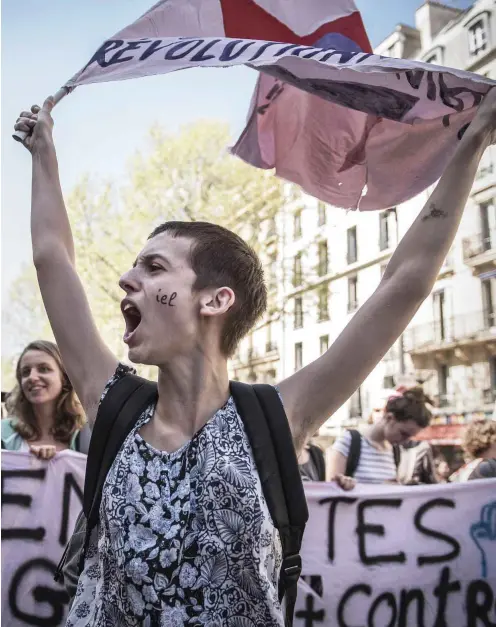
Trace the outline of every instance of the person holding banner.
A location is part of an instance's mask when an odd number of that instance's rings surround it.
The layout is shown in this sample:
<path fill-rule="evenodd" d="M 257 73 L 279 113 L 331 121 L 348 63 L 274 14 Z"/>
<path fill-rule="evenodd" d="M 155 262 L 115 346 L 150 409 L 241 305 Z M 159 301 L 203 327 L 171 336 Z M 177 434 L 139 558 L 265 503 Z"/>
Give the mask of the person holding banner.
<path fill-rule="evenodd" d="M 63 365 L 59 349 L 56 345 L 49 341 L 39 340 L 30 343 L 22 352 L 16 366 L 17 387 L 8 399 L 8 407 L 13 411 L 13 416 L 2 419 L 2 430 L 1 437 L 4 448 L 8 450 L 29 451 L 41 459 L 49 460 L 59 451 L 67 448 L 81 452 L 81 440 L 80 435 L 85 423 L 84 412 Z"/>
<path fill-rule="evenodd" d="M 221 227 L 207 223 L 168 222 L 155 228 L 133 266 L 119 280 L 125 295 L 121 306 L 126 326 L 124 338 L 132 362 L 158 366 L 158 399 L 137 414 L 134 426 L 116 455 L 103 489 L 98 528 L 92 534 L 67 625 L 71 627 L 97 627 L 186 624 L 283 626 L 284 619 L 277 592 L 282 555 L 280 538 L 270 518 L 249 441 L 229 391 L 228 359 L 266 308 L 267 294 L 259 259 L 241 238 Z M 496 90 L 491 90 L 480 106 L 434 192 L 392 256 L 380 285 L 325 354 L 278 385 L 298 454 L 306 441 L 352 394 L 396 340 L 432 288 L 457 231 L 482 155 L 496 137 Z M 20 114 L 15 130 L 28 133 L 23 145 L 32 153 L 32 252 L 44 303 L 68 372 L 91 424 L 95 421 L 102 397 L 129 372 L 105 345 L 97 329 L 75 265 L 74 243 L 61 189 L 52 130 L 52 98 Z M 408 414 L 414 398 L 397 399 L 395 408 L 408 418 L 391 423 L 387 431 L 395 441 L 402 442 L 428 422 L 428 412 L 418 398 L 414 414 Z M 200 456 L 198 441 L 207 447 Z"/>
<path fill-rule="evenodd" d="M 352 437 L 351 432 L 347 432 L 334 443 L 331 455 L 330 467 L 331 477 L 344 489 L 348 490 L 353 488 L 356 482 L 373 484 L 380 483 L 397 482 L 400 451 L 400 445 L 405 444 L 430 422 L 431 414 L 426 404 L 429 400 L 425 395 L 421 387 L 394 393 L 388 400 L 382 418 L 368 427 L 358 441 Z M 349 462 L 353 456 L 354 461 L 351 467 Z M 398 454 L 395 460 L 395 446 Z"/>

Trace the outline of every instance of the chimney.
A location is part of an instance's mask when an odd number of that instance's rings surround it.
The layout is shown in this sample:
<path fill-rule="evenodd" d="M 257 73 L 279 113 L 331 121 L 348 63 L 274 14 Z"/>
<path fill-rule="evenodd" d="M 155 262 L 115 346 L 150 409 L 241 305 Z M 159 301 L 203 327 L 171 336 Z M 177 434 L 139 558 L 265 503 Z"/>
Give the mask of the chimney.
<path fill-rule="evenodd" d="M 421 46 L 423 50 L 430 48 L 435 37 L 446 25 L 463 12 L 460 10 L 434 1 L 428 0 L 416 10 L 415 21 L 416 27 L 421 36 Z"/>

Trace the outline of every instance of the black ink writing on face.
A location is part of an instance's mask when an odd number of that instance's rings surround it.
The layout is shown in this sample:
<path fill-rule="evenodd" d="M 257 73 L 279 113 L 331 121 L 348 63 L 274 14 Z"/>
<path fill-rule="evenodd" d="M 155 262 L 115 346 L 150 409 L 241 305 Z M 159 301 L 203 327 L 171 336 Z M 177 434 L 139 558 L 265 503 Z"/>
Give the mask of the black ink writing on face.
<path fill-rule="evenodd" d="M 56 567 L 54 563 L 44 558 L 36 558 L 23 563 L 15 572 L 8 589 L 8 602 L 10 611 L 13 617 L 24 624 L 42 627 L 51 627 L 55 625 L 60 625 L 64 617 L 66 606 L 69 601 L 68 594 L 60 586 L 54 587 L 38 584 L 29 591 L 36 603 L 51 607 L 53 613 L 49 616 L 40 616 L 39 613 L 35 614 L 28 613 L 22 609 L 23 601 L 27 592 L 26 587 L 23 583 L 25 578 L 31 579 L 33 572 L 37 573 L 36 581 L 39 581 L 41 571 L 48 574 L 47 580 L 52 582 Z"/>
<path fill-rule="evenodd" d="M 324 505 L 329 503 L 328 526 L 328 557 L 330 562 L 333 563 L 335 558 L 335 530 L 336 512 L 337 508 L 340 503 L 352 504 L 356 502 L 357 499 L 352 497 L 330 497 L 319 500 L 319 505 Z"/>
<path fill-rule="evenodd" d="M 494 605 L 494 594 L 492 588 L 488 582 L 481 580 L 477 580 L 471 582 L 467 589 L 466 600 L 466 609 L 468 622 L 466 627 L 478 627 L 478 625 L 490 627 L 494 627 L 496 623 L 491 621 L 490 614 L 492 613 Z"/>
<path fill-rule="evenodd" d="M 434 205 L 431 205 L 430 210 L 428 214 L 422 217 L 422 221 L 426 221 L 432 218 L 445 218 L 447 217 L 447 213 L 443 210 L 438 208 Z"/>
<path fill-rule="evenodd" d="M 1 476 L 1 494 L 2 500 L 1 507 L 9 505 L 30 509 L 32 502 L 32 496 L 28 494 L 10 492 L 6 492 L 6 482 L 10 479 L 19 479 L 24 478 L 32 480 L 44 481 L 46 473 L 45 467 L 40 469 L 10 470 L 3 470 Z M 42 541 L 45 536 L 46 530 L 42 527 L 25 528 L 21 527 L 14 527 L 1 530 L 2 541 L 11 540 L 21 540 Z"/>
<path fill-rule="evenodd" d="M 174 307 L 173 301 L 175 300 L 177 296 L 177 292 L 173 292 L 170 296 L 165 294 L 161 295 L 161 293 L 160 295 L 161 289 L 159 289 L 156 298 L 157 302 L 158 302 L 163 305 L 167 305 L 171 307 Z"/>
<path fill-rule="evenodd" d="M 423 504 L 417 511 L 414 518 L 414 524 L 416 529 L 424 535 L 446 543 L 452 547 L 451 552 L 440 555 L 420 555 L 417 560 L 418 565 L 441 563 L 455 559 L 460 555 L 460 544 L 456 539 L 447 534 L 425 526 L 422 521 L 424 515 L 432 509 L 441 507 L 455 509 L 455 505 L 454 500 L 438 498 Z"/>
<path fill-rule="evenodd" d="M 394 554 L 374 555 L 368 554 L 366 548 L 366 535 L 373 535 L 381 537 L 386 537 L 386 531 L 384 525 L 378 525 L 367 523 L 365 517 L 366 511 L 372 508 L 393 508 L 397 509 L 401 507 L 402 499 L 366 499 L 359 503 L 357 510 L 357 520 L 358 522 L 356 532 L 358 536 L 359 556 L 362 563 L 367 566 L 391 563 L 406 563 L 406 555 L 403 551 Z"/>

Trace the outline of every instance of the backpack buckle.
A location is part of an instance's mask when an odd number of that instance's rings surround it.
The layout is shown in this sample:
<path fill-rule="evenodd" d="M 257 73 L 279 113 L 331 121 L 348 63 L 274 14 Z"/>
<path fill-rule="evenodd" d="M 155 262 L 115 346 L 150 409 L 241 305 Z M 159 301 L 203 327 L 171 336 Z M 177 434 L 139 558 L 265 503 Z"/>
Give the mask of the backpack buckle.
<path fill-rule="evenodd" d="M 292 554 L 283 558 L 282 567 L 281 569 L 285 580 L 292 584 L 296 584 L 300 576 L 302 569 L 302 562 L 300 554 Z"/>

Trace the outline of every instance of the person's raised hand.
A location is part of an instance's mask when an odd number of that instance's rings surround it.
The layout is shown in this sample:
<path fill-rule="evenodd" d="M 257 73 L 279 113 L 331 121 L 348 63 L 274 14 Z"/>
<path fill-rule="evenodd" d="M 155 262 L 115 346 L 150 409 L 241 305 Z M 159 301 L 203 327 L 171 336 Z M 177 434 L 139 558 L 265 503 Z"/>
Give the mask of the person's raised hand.
<path fill-rule="evenodd" d="M 30 452 L 40 459 L 46 460 L 50 460 L 55 456 L 56 452 L 56 447 L 53 445 L 31 445 L 30 448 Z"/>
<path fill-rule="evenodd" d="M 37 105 L 33 105 L 30 111 L 22 111 L 14 127 L 16 131 L 21 131 L 28 134 L 22 144 L 33 154 L 38 150 L 53 144 L 52 134 L 53 126 L 53 120 L 51 114 L 54 104 L 53 97 L 48 97 L 41 108 Z"/>

